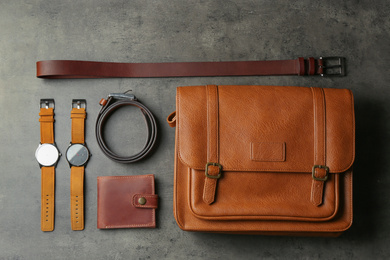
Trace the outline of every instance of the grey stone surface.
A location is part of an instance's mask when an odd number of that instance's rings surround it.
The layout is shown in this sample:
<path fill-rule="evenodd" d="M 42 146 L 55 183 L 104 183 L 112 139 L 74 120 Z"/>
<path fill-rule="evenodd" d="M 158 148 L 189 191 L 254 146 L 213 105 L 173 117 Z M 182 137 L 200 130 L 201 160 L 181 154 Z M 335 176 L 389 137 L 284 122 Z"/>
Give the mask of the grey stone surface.
<path fill-rule="evenodd" d="M 154 0 L 85 0 L 81 1 L 59 0 L 48 1 L 38 0 L 0 0 L 0 142 L 2 149 L 0 156 L 0 259 L 240 259 L 390 259 L 390 159 L 390 89 L 390 58 L 390 2 L 385 0 L 371 1 L 312 1 L 218 0 L 212 1 Z M 309 238 L 230 235 L 183 232 L 176 226 L 172 211 L 174 131 L 165 124 L 165 117 L 175 109 L 175 86 L 201 84 L 244 84 L 314 86 L 336 88 L 350 88 L 355 96 L 356 122 L 356 157 L 354 181 L 354 223 L 351 229 L 339 238 Z M 72 59 L 127 62 L 207 61 L 290 59 L 300 56 L 328 56 L 341 55 L 347 58 L 348 76 L 341 78 L 299 77 L 237 77 L 138 79 L 44 80 L 35 78 L 35 61 L 49 59 Z M 70 224 L 69 185 L 70 171 L 64 156 L 60 160 L 56 172 L 56 197 L 55 230 L 49 233 L 40 231 L 40 171 L 34 155 L 39 139 L 38 106 L 39 99 L 49 97 L 56 99 L 56 142 L 63 153 L 70 142 L 70 103 L 72 98 L 86 98 L 88 103 L 88 116 L 86 128 L 86 140 L 93 155 L 86 169 L 86 230 L 79 232 L 71 231 Z M 111 161 L 104 156 L 97 145 L 94 134 L 95 119 L 100 108 L 98 102 L 110 92 L 122 92 L 130 89 L 153 111 L 158 121 L 160 134 L 159 147 L 150 159 L 131 165 L 122 165 Z M 154 230 L 141 229 L 103 230 L 96 229 L 96 177 L 107 175 L 133 175 L 151 173 L 156 175 L 157 191 L 161 198 L 158 213 L 158 228 Z M 123 141 L 131 152 L 144 137 L 142 119 L 136 114 L 129 118 L 124 110 L 124 126 L 114 119 L 119 129 L 111 128 L 113 145 Z"/>

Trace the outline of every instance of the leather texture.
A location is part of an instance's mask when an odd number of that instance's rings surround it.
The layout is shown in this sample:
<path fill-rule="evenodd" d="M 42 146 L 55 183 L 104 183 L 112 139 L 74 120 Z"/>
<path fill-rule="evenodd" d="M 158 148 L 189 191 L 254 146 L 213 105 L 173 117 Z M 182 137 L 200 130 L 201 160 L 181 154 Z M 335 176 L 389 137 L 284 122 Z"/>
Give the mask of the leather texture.
<path fill-rule="evenodd" d="M 157 124 L 155 119 L 153 115 L 149 109 L 144 105 L 136 100 L 126 99 L 117 99 L 110 96 L 107 100 L 103 99 L 100 102 L 102 108 L 99 113 L 96 122 L 95 132 L 97 141 L 99 146 L 105 155 L 112 160 L 121 163 L 133 163 L 138 161 L 144 158 L 151 153 L 156 142 L 157 136 Z M 143 149 L 139 152 L 133 155 L 129 156 L 122 156 L 115 153 L 108 147 L 104 139 L 104 127 L 107 120 L 113 112 L 114 112 L 119 108 L 125 106 L 132 106 L 136 107 L 140 109 L 147 125 L 147 140 Z"/>
<path fill-rule="evenodd" d="M 158 195 L 155 194 L 155 188 L 154 175 L 149 175 L 127 176 L 103 176 L 97 178 L 98 198 L 97 228 L 102 229 L 129 228 L 156 228 L 156 218 L 155 213 L 158 206 Z"/>
<path fill-rule="evenodd" d="M 219 141 L 218 132 L 219 134 L 218 119 L 219 108 L 218 101 L 218 90 L 217 86 L 213 85 L 206 86 L 207 96 L 207 144 L 208 142 L 207 151 L 207 163 L 219 163 L 219 150 L 218 139 Z M 203 199 L 205 203 L 210 204 L 214 202 L 216 190 L 218 179 L 216 178 L 205 177 L 205 182 L 203 192 Z M 219 173 L 219 167 L 212 165 L 208 166 L 208 174 L 212 176 L 217 176 Z"/>
<path fill-rule="evenodd" d="M 41 170 L 41 231 L 54 231 L 54 219 L 55 197 L 55 166 L 49 167 L 42 167 Z"/>
<path fill-rule="evenodd" d="M 68 78 L 95 78 L 118 77 L 181 77 L 204 76 L 251 76 L 274 75 L 320 75 L 324 73 L 324 65 L 322 59 L 315 59 L 311 57 L 307 59 L 301 57 L 296 59 L 288 60 L 252 61 L 205 62 L 187 62 L 165 63 L 128 63 L 106 62 L 87 61 L 71 60 L 46 60 L 37 62 L 37 77 L 49 79 Z"/>
<path fill-rule="evenodd" d="M 71 204 L 70 206 L 71 210 L 71 226 L 72 230 L 84 230 L 84 166 L 79 167 L 73 166 L 71 168 L 70 188 Z"/>
<path fill-rule="evenodd" d="M 158 206 L 158 195 L 144 194 L 135 194 L 133 197 L 133 206 L 137 208 L 151 208 L 156 209 Z M 140 199 L 144 201 L 144 203 L 141 203 Z"/>
<path fill-rule="evenodd" d="M 85 166 L 71 166 L 70 194 L 71 206 L 71 229 L 77 231 L 84 230 L 84 174 Z M 71 113 L 72 126 L 71 133 L 71 144 L 85 144 L 85 128 L 86 108 L 72 108 Z"/>
<path fill-rule="evenodd" d="M 54 144 L 54 108 L 41 108 L 40 111 L 39 116 L 40 116 L 39 120 L 40 124 L 40 128 L 41 144 L 47 143 Z"/>
<path fill-rule="evenodd" d="M 326 121 L 325 99 L 323 89 L 319 88 L 311 88 L 313 95 L 313 102 L 314 124 L 313 123 L 314 131 L 314 153 L 315 151 L 314 161 L 313 165 L 326 165 L 326 126 Z M 325 181 L 317 180 L 313 179 L 312 182 L 311 201 L 316 207 L 322 204 Z M 316 177 L 323 178 L 325 173 L 324 169 L 316 168 L 314 173 Z"/>
<path fill-rule="evenodd" d="M 352 167 L 355 156 L 355 129 L 353 96 L 350 90 L 297 87 L 262 86 L 194 86 L 192 87 L 179 87 L 177 91 L 176 114 L 170 114 L 171 125 L 176 124 L 174 198 L 174 214 L 180 229 L 191 231 L 226 232 L 252 234 L 338 236 L 352 225 Z M 205 176 L 206 163 L 211 162 L 221 164 L 222 172 L 220 179 L 210 179 Z M 208 174 L 218 174 L 219 168 L 209 165 Z M 314 165 L 329 166 L 329 173 L 323 168 L 318 167 L 313 170 Z M 329 175 L 326 181 L 319 180 Z"/>
<path fill-rule="evenodd" d="M 79 144 L 84 144 L 85 142 L 85 124 L 86 112 L 85 108 L 72 108 L 71 113 L 72 125 L 71 136 L 71 140 L 72 144 L 78 143 Z"/>
<path fill-rule="evenodd" d="M 55 188 L 55 166 L 46 167 L 44 165 L 41 169 L 41 231 L 53 231 L 54 229 Z M 54 108 L 41 108 L 39 113 L 40 119 L 39 117 L 40 126 L 41 144 L 47 143 L 54 144 Z"/>

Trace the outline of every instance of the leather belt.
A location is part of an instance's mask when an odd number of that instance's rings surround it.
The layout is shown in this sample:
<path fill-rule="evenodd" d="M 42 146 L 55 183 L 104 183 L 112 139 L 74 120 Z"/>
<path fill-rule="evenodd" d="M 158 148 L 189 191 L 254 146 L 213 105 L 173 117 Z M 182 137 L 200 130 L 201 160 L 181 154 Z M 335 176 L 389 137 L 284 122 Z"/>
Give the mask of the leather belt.
<path fill-rule="evenodd" d="M 153 115 L 148 108 L 139 102 L 134 95 L 117 93 L 113 93 L 108 96 L 107 100 L 103 98 L 100 102 L 102 108 L 99 113 L 96 123 L 96 136 L 98 144 L 101 149 L 105 155 L 114 161 L 121 163 L 132 163 L 140 160 L 147 156 L 151 152 L 154 145 L 156 141 L 157 135 L 157 126 L 156 121 Z M 144 147 L 141 151 L 134 155 L 130 156 L 120 156 L 110 150 L 107 145 L 103 137 L 103 130 L 105 123 L 111 114 L 119 108 L 125 106 L 133 106 L 138 107 L 141 111 L 145 119 L 147 126 L 147 141 Z"/>
<path fill-rule="evenodd" d="M 311 57 L 307 59 L 301 58 L 290 60 L 250 61 L 209 62 L 184 62 L 162 63 L 127 63 L 105 62 L 66 60 L 46 60 L 37 62 L 37 77 L 50 79 L 65 78 L 99 78 L 122 77 L 133 77 L 137 78 L 150 77 L 181 77 L 204 76 L 253 76 L 276 75 L 316 75 L 327 76 L 331 75 L 338 76 L 345 76 L 345 59 L 341 57 L 321 57 L 318 59 Z"/>

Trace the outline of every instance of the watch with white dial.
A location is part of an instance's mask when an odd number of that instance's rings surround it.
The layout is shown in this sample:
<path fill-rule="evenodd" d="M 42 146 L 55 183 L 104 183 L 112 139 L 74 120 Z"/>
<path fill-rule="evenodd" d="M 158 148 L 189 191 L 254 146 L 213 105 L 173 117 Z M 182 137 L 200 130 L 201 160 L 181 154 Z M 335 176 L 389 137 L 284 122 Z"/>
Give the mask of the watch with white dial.
<path fill-rule="evenodd" d="M 35 153 L 35 156 L 41 169 L 41 231 L 54 231 L 54 218 L 55 196 L 55 168 L 61 154 L 56 146 L 54 139 L 54 108 L 55 106 L 54 99 L 40 99 L 40 120 L 39 118 L 40 125 L 41 141 Z"/>

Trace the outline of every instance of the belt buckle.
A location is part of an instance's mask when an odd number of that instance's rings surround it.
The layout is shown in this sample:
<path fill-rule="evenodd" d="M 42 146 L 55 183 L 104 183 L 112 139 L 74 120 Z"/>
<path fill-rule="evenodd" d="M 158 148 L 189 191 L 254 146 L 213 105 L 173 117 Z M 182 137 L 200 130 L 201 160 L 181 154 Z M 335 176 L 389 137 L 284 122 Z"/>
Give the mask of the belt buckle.
<path fill-rule="evenodd" d="M 137 99 L 135 95 L 131 94 L 126 94 L 126 92 L 124 93 L 110 93 L 108 96 L 108 98 L 113 97 L 111 98 L 120 99 L 127 99 L 136 101 Z"/>
<path fill-rule="evenodd" d="M 45 109 L 52 108 L 54 109 L 55 105 L 54 99 L 40 99 L 40 109 L 43 108 L 47 108 Z"/>
<path fill-rule="evenodd" d="M 82 108 L 86 108 L 86 100 L 84 99 L 72 99 L 72 102 L 71 109 L 75 108 L 79 109 Z"/>
<path fill-rule="evenodd" d="M 319 75 L 323 76 L 321 77 L 332 76 L 344 76 L 346 75 L 345 66 L 345 58 L 336 56 L 337 57 L 320 57 L 320 60 L 324 61 L 323 62 L 323 64 L 319 67 L 323 69 L 323 73 Z"/>

